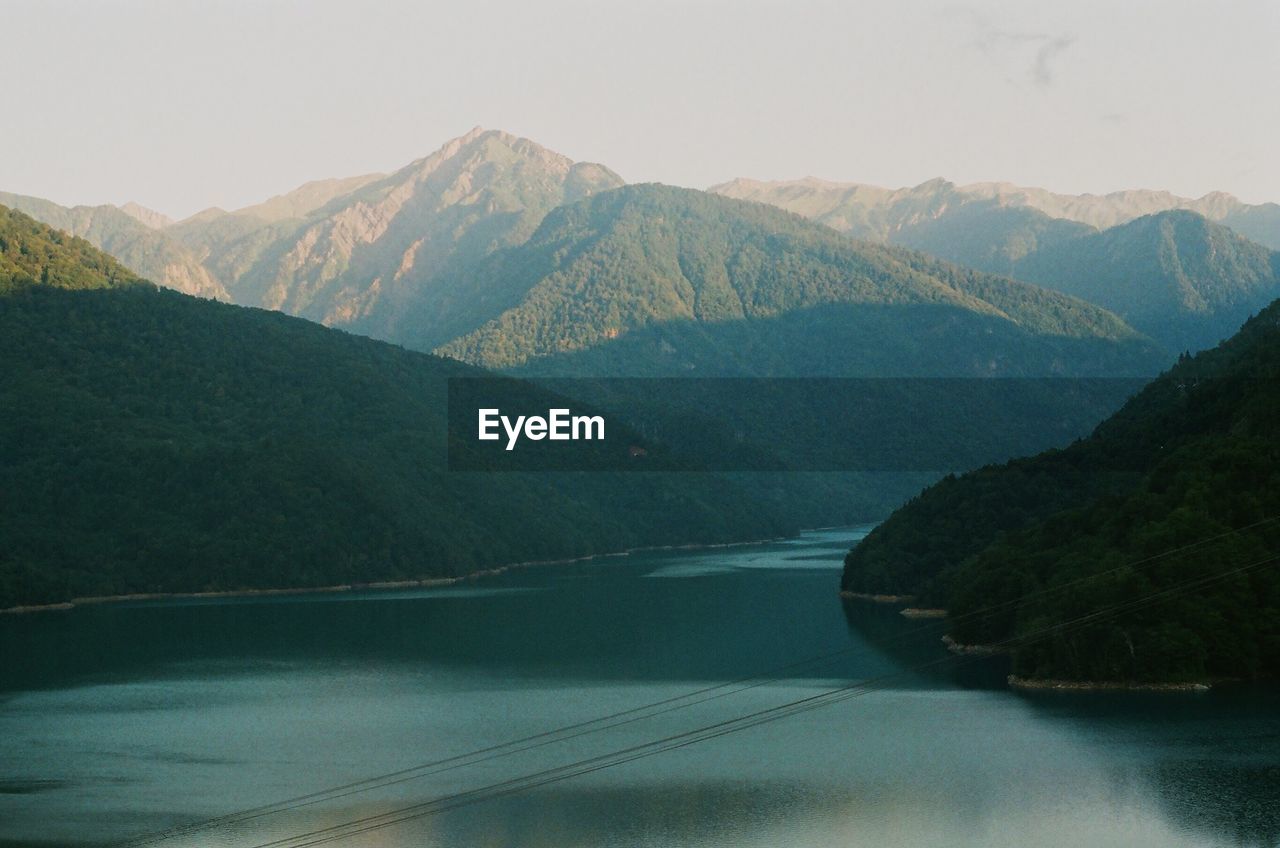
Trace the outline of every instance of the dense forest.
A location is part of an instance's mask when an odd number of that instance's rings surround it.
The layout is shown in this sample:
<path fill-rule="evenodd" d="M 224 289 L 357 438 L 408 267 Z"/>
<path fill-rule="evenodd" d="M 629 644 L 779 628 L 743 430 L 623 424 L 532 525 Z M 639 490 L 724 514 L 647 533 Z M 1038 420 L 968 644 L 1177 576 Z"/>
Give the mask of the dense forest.
<path fill-rule="evenodd" d="M 445 465 L 446 378 L 482 374 L 469 366 L 329 329 L 281 314 L 215 303 L 155 288 L 82 240 L 50 229 L 21 214 L 0 209 L 0 419 L 0 607 L 103 594 L 308 586 L 453 575 L 522 560 L 585 555 L 640 545 L 753 539 L 793 532 L 800 519 L 768 490 L 701 475 L 449 473 Z"/>
<path fill-rule="evenodd" d="M 842 587 L 857 592 L 918 595 L 921 602 L 950 609 L 952 636 L 963 644 L 1014 641 L 1014 672 L 1028 677 L 1097 680 L 1167 681 L 1272 676 L 1280 672 L 1280 572 L 1271 561 L 1280 545 L 1280 302 L 1250 320 L 1238 334 L 1213 350 L 1183 358 L 1083 440 L 1072 446 L 940 481 L 898 511 L 846 556 Z M 1121 612 L 1116 617 L 1046 638 L 1029 638 L 1054 626 L 1105 609 Z M 1121 607 L 1151 597 L 1164 601 L 1136 608 Z"/>
<path fill-rule="evenodd" d="M 565 359 L 560 374 L 600 373 L 612 347 L 624 345 L 627 376 L 736 374 L 828 376 L 921 374 L 967 376 L 1154 373 L 1166 359 L 1150 342 L 1108 311 L 1061 294 L 953 266 L 911 251 L 855 242 L 830 229 L 769 206 L 661 185 L 637 185 L 611 190 L 553 210 L 525 244 L 496 253 L 428 298 L 429 314 L 405 323 L 421 332 L 406 344 L 439 347 L 439 352 L 488 367 L 515 368 L 550 357 Z M 854 319 L 853 332 L 825 332 L 846 319 Z M 919 319 L 920 332 L 903 331 Z"/>

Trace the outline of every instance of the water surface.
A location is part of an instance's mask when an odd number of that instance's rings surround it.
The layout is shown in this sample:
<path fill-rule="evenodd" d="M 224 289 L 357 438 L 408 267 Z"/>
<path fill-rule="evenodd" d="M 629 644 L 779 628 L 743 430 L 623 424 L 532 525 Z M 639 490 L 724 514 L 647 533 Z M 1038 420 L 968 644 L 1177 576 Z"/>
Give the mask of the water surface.
<path fill-rule="evenodd" d="M 350 846 L 893 846 L 1223 846 L 1280 845 L 1280 699 L 1269 689 L 1200 695 L 1019 695 L 1003 690 L 999 662 L 953 663 L 941 649 L 936 622 L 906 621 L 892 609 L 836 598 L 841 555 L 861 530 L 813 532 L 795 541 L 699 551 L 650 553 L 526 569 L 453 587 L 387 592 L 115 604 L 0 620 L 0 845 L 105 843 L 378 775 L 737 680 L 810 657 L 837 654 L 828 662 L 793 669 L 764 685 L 714 690 L 718 697 L 589 735 L 160 843 L 248 848 L 633 746 L 863 681 L 876 683 L 841 703 L 666 753 L 332 842 Z"/>

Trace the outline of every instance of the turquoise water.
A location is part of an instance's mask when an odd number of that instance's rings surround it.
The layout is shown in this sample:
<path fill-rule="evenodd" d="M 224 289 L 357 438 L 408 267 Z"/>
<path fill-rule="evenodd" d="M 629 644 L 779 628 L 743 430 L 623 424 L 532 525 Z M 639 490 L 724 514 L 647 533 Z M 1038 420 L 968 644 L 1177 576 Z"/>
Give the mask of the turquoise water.
<path fill-rule="evenodd" d="M 1271 689 L 1198 694 L 1019 695 L 1004 690 L 999 660 L 956 664 L 940 648 L 936 622 L 907 621 L 888 608 L 839 600 L 835 592 L 841 557 L 858 531 L 815 532 L 790 542 L 697 551 L 651 553 L 527 569 L 453 587 L 389 592 L 108 605 L 0 620 L 0 845 L 105 843 L 382 774 L 720 684 L 816 655 L 841 652 L 826 665 L 799 668 L 754 689 L 717 689 L 718 698 L 559 743 L 171 840 L 161 844 L 247 848 L 655 740 L 860 681 L 876 681 L 855 698 L 717 739 L 335 841 L 348 846 L 1063 846 L 1223 846 L 1280 844 L 1280 700 Z"/>

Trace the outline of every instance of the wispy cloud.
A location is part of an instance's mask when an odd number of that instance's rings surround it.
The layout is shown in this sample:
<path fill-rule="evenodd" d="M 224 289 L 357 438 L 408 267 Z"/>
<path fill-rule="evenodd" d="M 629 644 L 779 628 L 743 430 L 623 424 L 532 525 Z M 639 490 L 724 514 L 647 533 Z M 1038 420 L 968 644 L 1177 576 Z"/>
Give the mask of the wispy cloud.
<path fill-rule="evenodd" d="M 1041 88 L 1050 88 L 1056 80 L 1056 60 L 1078 40 L 1073 34 L 1009 29 L 998 26 L 979 10 L 965 6 L 954 6 L 947 11 L 968 20 L 974 31 L 973 46 L 994 61 L 1005 66 L 1015 62 L 1019 67 L 1018 76 Z M 1017 82 L 1016 78 L 1006 77 L 1012 82 Z"/>
<path fill-rule="evenodd" d="M 1070 35 L 1051 37 L 1046 35 L 1041 37 L 1044 41 L 1037 50 L 1032 71 L 1032 77 L 1034 82 L 1042 87 L 1052 85 L 1054 78 L 1054 71 L 1051 63 L 1057 56 L 1075 43 L 1077 37 Z"/>

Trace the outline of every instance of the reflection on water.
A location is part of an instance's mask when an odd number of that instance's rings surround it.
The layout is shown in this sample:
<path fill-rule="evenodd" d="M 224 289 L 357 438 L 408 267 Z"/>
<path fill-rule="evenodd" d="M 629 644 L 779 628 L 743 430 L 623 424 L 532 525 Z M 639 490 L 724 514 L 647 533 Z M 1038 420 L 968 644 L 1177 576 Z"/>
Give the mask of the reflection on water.
<path fill-rule="evenodd" d="M 904 620 L 893 608 L 838 601 L 835 591 L 840 560 L 851 533 L 815 533 L 793 542 L 705 551 L 658 553 L 518 571 L 480 582 L 420 591 L 105 606 L 0 621 L 0 841 L 75 844 L 101 842 L 364 778 L 675 696 L 808 657 L 842 651 L 832 662 L 796 669 L 776 681 L 603 732 L 172 842 L 176 846 L 246 846 L 387 811 L 671 735 L 859 681 L 877 679 L 884 687 L 775 724 L 334 843 L 355 846 L 558 846 L 1275 845 L 1280 831 L 1280 714 L 1275 693 L 1254 690 L 1205 696 L 1026 696 L 1003 691 L 1000 660 L 942 666 L 937 622 Z"/>

